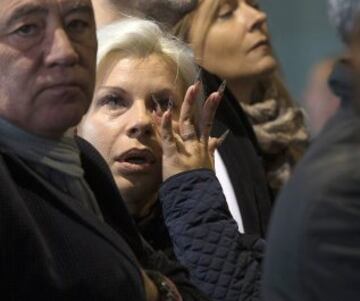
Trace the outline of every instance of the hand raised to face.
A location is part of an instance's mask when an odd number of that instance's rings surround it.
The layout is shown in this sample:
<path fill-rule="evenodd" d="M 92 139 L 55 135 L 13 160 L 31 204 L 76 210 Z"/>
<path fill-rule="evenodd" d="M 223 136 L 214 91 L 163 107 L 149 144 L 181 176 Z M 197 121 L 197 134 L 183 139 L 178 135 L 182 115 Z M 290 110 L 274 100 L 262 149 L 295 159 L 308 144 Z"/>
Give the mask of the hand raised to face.
<path fill-rule="evenodd" d="M 199 126 L 196 125 L 195 110 L 195 102 L 201 86 L 200 81 L 188 88 L 184 101 L 182 104 L 177 128 L 173 127 L 171 105 L 161 117 L 159 130 L 162 141 L 163 155 L 163 181 L 179 173 L 195 169 L 206 168 L 213 169 L 213 156 L 216 146 L 221 142 L 221 138 L 211 138 L 209 137 L 216 111 L 222 97 L 225 86 L 223 83 L 217 92 L 212 93 L 205 102 L 200 111 L 199 121 Z"/>

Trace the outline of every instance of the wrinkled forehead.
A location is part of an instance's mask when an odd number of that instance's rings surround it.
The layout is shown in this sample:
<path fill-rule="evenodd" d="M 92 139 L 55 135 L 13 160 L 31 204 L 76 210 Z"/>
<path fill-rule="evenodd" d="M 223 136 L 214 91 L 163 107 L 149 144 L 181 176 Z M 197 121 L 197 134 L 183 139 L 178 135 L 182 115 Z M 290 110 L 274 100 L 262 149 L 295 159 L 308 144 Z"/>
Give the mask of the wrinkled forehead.
<path fill-rule="evenodd" d="M 89 14 L 93 15 L 92 5 L 90 0 L 0 0 L 0 23 L 3 24 L 15 19 L 28 16 L 28 15 L 40 13 L 43 14 L 56 14 L 60 15 L 60 16 L 72 11 L 77 10 L 87 11 Z"/>

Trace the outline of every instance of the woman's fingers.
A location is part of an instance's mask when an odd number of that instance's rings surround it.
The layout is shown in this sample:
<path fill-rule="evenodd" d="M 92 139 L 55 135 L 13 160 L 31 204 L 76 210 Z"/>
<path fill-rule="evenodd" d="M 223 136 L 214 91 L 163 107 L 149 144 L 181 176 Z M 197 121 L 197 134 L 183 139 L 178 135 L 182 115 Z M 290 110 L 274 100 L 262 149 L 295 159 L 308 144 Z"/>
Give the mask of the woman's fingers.
<path fill-rule="evenodd" d="M 201 82 L 197 81 L 194 85 L 190 86 L 186 93 L 184 100 L 182 104 L 179 119 L 179 131 L 180 135 L 184 141 L 190 140 L 197 139 L 196 125 L 194 123 L 194 119 L 195 105 L 198 94 L 200 90 Z"/>
<path fill-rule="evenodd" d="M 208 143 L 208 149 L 209 153 L 213 158 L 214 154 L 215 151 L 221 143 L 219 143 L 219 138 L 214 137 L 210 137 Z"/>
<path fill-rule="evenodd" d="M 172 125 L 172 115 L 170 110 L 167 110 L 163 115 L 161 119 L 160 132 L 160 134 L 162 141 L 163 154 L 168 157 L 176 153 L 177 149 L 176 144 L 176 140 L 174 136 Z"/>
<path fill-rule="evenodd" d="M 230 132 L 230 130 L 226 130 L 221 136 L 217 138 L 215 137 L 209 137 L 208 144 L 208 148 L 209 154 L 213 154 L 217 148 L 219 148 L 225 140 L 228 135 Z"/>
<path fill-rule="evenodd" d="M 226 130 L 221 136 L 217 138 L 215 137 L 209 137 L 208 142 L 208 151 L 209 155 L 211 158 L 211 162 L 212 168 L 214 168 L 215 160 L 214 158 L 216 149 L 218 149 L 222 144 L 223 143 L 230 132 L 230 130 Z"/>
<path fill-rule="evenodd" d="M 180 110 L 179 119 L 172 124 L 171 107 L 162 115 L 159 130 L 163 148 L 163 180 L 171 176 L 180 172 L 200 168 L 212 168 L 214 160 L 214 154 L 215 148 L 219 146 L 221 142 L 225 137 L 208 139 L 215 115 L 215 113 L 225 88 L 225 84 L 222 84 L 220 88 L 217 92 L 212 93 L 205 103 L 201 111 L 195 107 L 201 83 L 198 81 L 196 84 L 191 86 L 186 93 L 185 98 Z M 200 121 L 201 126 L 198 128 L 193 120 Z M 203 117 L 196 118 L 195 114 L 201 114 Z M 157 124 L 156 116 L 159 114 L 154 113 L 155 123 Z M 201 141 L 198 135 L 199 131 L 201 134 Z"/>
<path fill-rule="evenodd" d="M 202 115 L 200 129 L 200 141 L 206 145 L 207 145 L 215 116 L 216 112 L 217 109 L 225 90 L 226 86 L 226 81 L 223 81 L 221 85 L 219 86 L 218 91 L 211 94 L 206 101 L 203 107 L 202 111 Z"/>
<path fill-rule="evenodd" d="M 202 111 L 202 118 L 200 128 L 200 141 L 206 145 L 208 142 L 209 136 L 212 128 L 216 110 L 220 101 L 221 97 L 216 91 L 215 93 L 211 94 L 204 104 Z"/>

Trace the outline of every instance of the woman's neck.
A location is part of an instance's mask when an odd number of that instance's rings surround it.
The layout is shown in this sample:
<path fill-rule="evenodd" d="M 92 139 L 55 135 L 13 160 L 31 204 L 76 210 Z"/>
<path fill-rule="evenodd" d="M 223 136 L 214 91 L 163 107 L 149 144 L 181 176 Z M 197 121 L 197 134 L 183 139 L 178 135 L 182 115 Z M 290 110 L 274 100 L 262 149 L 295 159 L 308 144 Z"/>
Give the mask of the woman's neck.
<path fill-rule="evenodd" d="M 227 86 L 234 96 L 238 102 L 239 103 L 243 103 L 247 104 L 251 103 L 252 99 L 252 96 L 257 83 L 254 79 L 235 79 L 231 80 L 227 80 Z"/>
<path fill-rule="evenodd" d="M 138 218 L 144 217 L 150 213 L 151 209 L 157 200 L 158 198 L 158 194 L 157 192 L 155 193 L 146 193 L 139 195 L 139 198 L 137 198 L 133 195 L 127 195 L 126 193 L 122 193 L 122 196 L 127 207 L 131 215 Z M 149 195 L 149 197 L 145 198 L 144 195 Z"/>

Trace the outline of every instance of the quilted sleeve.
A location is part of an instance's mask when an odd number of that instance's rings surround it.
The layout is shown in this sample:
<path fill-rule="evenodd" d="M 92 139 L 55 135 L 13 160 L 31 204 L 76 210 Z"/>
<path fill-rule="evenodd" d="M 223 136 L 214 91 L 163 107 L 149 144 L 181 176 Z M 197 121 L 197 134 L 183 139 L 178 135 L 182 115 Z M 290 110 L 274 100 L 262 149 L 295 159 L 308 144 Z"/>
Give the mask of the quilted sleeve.
<path fill-rule="evenodd" d="M 229 211 L 220 185 L 213 171 L 205 169 L 200 169 L 179 174 L 170 178 L 164 182 L 160 190 L 160 199 L 162 203 L 163 213 L 172 241 L 175 253 L 179 261 L 189 269 L 192 281 L 213 300 L 218 301 L 260 300 L 260 286 L 261 266 L 265 245 L 263 240 L 239 233 L 236 222 L 232 218 Z"/>

